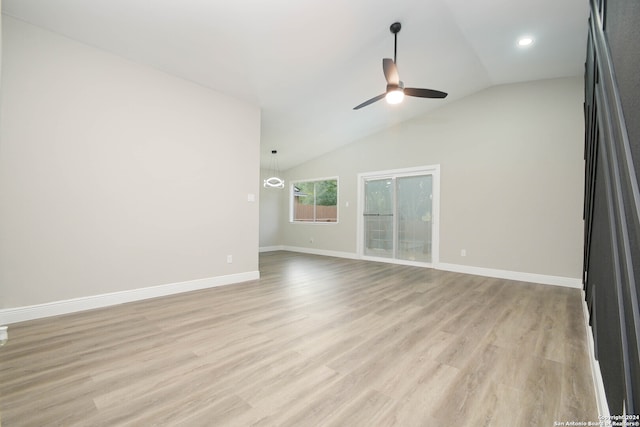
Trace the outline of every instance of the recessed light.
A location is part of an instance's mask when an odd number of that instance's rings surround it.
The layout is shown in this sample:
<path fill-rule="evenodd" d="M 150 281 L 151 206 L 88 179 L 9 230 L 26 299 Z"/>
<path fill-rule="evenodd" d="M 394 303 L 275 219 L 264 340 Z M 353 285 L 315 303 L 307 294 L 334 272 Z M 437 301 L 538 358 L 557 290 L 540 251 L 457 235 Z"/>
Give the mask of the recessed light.
<path fill-rule="evenodd" d="M 525 47 L 529 46 L 533 44 L 533 38 L 529 37 L 530 36 L 526 36 L 520 38 L 517 43 L 519 47 Z"/>

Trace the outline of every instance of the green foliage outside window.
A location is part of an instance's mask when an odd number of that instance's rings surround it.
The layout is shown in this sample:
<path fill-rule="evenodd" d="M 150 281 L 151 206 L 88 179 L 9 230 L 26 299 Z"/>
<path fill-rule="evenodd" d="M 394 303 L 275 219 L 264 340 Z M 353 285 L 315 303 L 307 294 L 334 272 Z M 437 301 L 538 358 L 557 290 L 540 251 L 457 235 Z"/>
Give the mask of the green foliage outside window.
<path fill-rule="evenodd" d="M 338 183 L 336 179 L 328 180 L 306 181 L 293 183 L 293 201 L 292 199 L 293 213 L 292 220 L 306 222 L 337 222 L 337 213 Z"/>
<path fill-rule="evenodd" d="M 307 205 L 314 204 L 314 194 L 315 196 L 315 204 L 323 206 L 333 206 L 337 204 L 337 180 L 326 180 L 324 181 L 313 181 L 296 183 L 295 187 L 299 189 L 300 194 L 299 199 L 299 203 Z"/>

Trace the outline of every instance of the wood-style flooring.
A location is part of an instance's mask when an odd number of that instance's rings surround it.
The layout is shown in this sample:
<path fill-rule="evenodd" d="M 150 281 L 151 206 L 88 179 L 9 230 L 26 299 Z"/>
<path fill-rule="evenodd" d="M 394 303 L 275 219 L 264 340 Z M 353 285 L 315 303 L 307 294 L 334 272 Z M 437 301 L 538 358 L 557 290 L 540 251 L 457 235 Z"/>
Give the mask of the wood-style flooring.
<path fill-rule="evenodd" d="M 598 417 L 590 372 L 580 290 L 465 275 L 422 268 L 281 252 L 260 254 L 261 280 L 68 315 L 10 325 L 8 344 L 0 348 L 0 410 L 2 426 L 118 426 L 123 425 L 246 426 L 553 426 L 555 421 L 595 421 Z"/>

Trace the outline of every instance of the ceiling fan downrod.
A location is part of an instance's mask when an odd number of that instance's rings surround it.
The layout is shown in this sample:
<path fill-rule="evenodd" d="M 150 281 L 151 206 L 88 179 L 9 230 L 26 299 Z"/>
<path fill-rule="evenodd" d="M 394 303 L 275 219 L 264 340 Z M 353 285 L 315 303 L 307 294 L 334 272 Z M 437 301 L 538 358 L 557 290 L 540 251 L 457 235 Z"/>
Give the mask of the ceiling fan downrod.
<path fill-rule="evenodd" d="M 401 23 L 399 22 L 395 22 L 390 26 L 390 30 L 394 35 L 394 63 L 398 64 L 397 63 L 397 34 L 401 29 Z"/>

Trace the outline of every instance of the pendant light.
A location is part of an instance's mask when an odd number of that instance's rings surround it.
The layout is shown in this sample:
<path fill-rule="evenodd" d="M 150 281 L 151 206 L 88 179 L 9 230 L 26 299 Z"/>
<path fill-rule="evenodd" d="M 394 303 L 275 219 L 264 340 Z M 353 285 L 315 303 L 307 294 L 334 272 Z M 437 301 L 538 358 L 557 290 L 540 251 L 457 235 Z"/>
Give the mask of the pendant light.
<path fill-rule="evenodd" d="M 272 150 L 271 152 L 272 154 L 268 171 L 272 175 L 266 179 L 265 178 L 262 185 L 266 188 L 275 188 L 284 189 L 284 180 L 278 176 L 280 176 L 280 172 L 276 155 L 277 155 L 277 150 Z"/>

